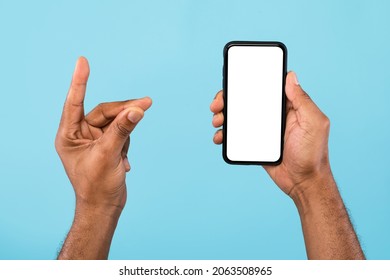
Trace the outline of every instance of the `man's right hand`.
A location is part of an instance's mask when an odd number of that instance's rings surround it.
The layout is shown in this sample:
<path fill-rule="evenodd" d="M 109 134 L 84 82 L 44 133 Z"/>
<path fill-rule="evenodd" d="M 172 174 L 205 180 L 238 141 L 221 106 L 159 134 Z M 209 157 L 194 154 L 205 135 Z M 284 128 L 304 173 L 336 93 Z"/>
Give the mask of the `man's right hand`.
<path fill-rule="evenodd" d="M 304 183 L 307 181 L 315 181 L 319 180 L 325 176 L 331 176 L 328 154 L 328 140 L 330 123 L 329 120 L 320 110 L 300 86 L 294 72 L 290 72 L 287 76 L 285 89 L 287 98 L 286 107 L 286 127 L 284 141 L 284 147 L 283 160 L 281 164 L 276 166 L 264 166 L 265 169 L 277 185 L 287 194 L 292 197 L 296 191 L 306 191 L 305 188 L 313 185 Z M 216 127 L 220 127 L 223 123 L 224 119 L 223 112 L 224 103 L 222 91 L 219 91 L 211 104 L 210 108 L 214 115 L 212 123 Z M 215 144 L 221 144 L 223 140 L 222 130 L 218 130 L 214 137 Z"/>
<path fill-rule="evenodd" d="M 301 218 L 307 253 L 309 259 L 361 259 L 365 258 L 332 174 L 328 156 L 328 140 L 330 123 L 328 119 L 301 88 L 294 72 L 287 74 L 285 91 L 287 97 L 286 110 L 287 114 L 283 158 L 282 163 L 277 166 L 263 166 L 269 175 L 279 187 L 294 200 Z M 210 107 L 214 115 L 212 122 L 215 127 L 220 127 L 224 121 L 223 109 L 224 103 L 221 90 L 216 96 Z M 214 136 L 214 142 L 220 145 L 223 141 L 222 131 L 218 130 Z"/>

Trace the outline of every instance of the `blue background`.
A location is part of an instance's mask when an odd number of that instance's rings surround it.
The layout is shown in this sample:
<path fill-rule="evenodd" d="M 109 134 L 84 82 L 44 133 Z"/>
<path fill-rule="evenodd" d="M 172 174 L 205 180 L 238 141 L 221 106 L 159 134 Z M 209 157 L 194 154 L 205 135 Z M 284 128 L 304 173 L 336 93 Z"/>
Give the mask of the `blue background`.
<path fill-rule="evenodd" d="M 390 214 L 389 129 L 390 109 L 389 79 L 390 7 L 388 1 L 114 1 L 0 1 L 0 90 L 1 94 L 0 185 L 0 259 L 54 259 L 73 219 L 74 193 L 54 148 L 54 139 L 76 58 L 82 54 L 90 60 L 91 72 L 85 105 L 87 112 L 101 102 L 151 96 L 155 102 L 132 136 L 129 156 L 133 171 L 127 176 L 128 201 L 114 236 L 110 254 L 110 259 L 305 259 L 306 255 L 298 213 L 292 201 L 275 186 L 261 167 L 249 166 L 229 166 L 222 161 L 221 148 L 211 143 L 214 132 L 209 104 L 221 86 L 222 48 L 229 40 L 279 40 L 286 44 L 289 51 L 288 68 L 295 70 L 302 85 L 331 120 L 330 153 L 333 171 L 367 257 L 371 259 L 390 259 Z"/>

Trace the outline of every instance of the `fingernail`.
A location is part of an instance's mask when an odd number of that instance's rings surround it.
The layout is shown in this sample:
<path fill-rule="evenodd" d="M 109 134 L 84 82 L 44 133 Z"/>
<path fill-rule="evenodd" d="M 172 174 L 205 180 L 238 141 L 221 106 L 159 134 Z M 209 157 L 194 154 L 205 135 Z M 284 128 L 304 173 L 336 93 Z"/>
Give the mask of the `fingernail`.
<path fill-rule="evenodd" d="M 291 72 L 292 78 L 293 81 L 295 85 L 299 85 L 299 82 L 297 76 L 295 72 Z"/>
<path fill-rule="evenodd" d="M 127 116 L 129 120 L 133 123 L 137 123 L 142 119 L 142 115 L 138 112 L 134 111 L 130 111 Z"/>

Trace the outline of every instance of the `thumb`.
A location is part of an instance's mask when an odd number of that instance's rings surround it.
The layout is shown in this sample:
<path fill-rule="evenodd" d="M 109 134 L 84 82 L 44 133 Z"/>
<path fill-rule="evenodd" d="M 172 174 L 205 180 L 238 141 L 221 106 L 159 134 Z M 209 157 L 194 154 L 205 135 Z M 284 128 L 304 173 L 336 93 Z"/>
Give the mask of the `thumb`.
<path fill-rule="evenodd" d="M 299 112 L 301 116 L 305 117 L 306 116 L 313 116 L 313 113 L 318 113 L 319 109 L 316 105 L 311 99 L 309 95 L 302 89 L 299 83 L 296 74 L 290 70 L 286 78 L 286 84 L 285 89 L 286 95 L 288 99 L 291 103 L 294 110 Z"/>
<path fill-rule="evenodd" d="M 120 156 L 123 149 L 130 134 L 134 129 L 138 123 L 144 116 L 144 110 L 138 107 L 130 107 L 118 114 L 117 116 L 110 125 L 106 132 L 103 135 L 101 139 L 101 145 L 105 151 L 111 154 Z"/>

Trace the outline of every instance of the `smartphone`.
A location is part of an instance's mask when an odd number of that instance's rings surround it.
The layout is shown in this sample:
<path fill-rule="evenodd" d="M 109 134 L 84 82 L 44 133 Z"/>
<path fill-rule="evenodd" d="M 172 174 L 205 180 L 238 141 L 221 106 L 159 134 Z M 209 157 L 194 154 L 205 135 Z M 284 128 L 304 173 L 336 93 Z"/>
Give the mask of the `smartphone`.
<path fill-rule="evenodd" d="M 285 80 L 287 72 L 287 48 L 282 42 L 233 41 L 225 44 L 224 51 L 223 84 L 224 102 L 223 149 L 223 159 L 230 164 L 245 164 L 278 165 L 282 160 L 285 123 Z"/>

